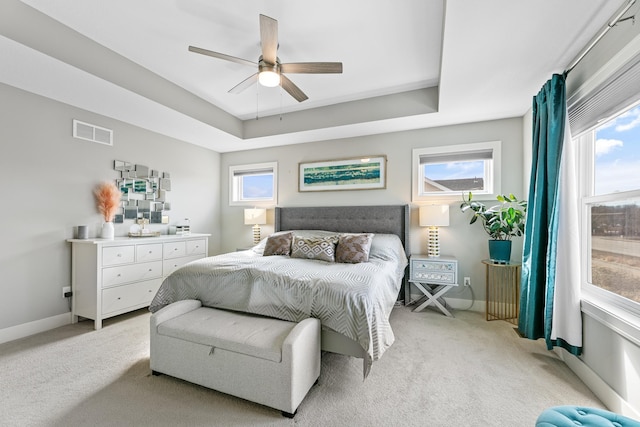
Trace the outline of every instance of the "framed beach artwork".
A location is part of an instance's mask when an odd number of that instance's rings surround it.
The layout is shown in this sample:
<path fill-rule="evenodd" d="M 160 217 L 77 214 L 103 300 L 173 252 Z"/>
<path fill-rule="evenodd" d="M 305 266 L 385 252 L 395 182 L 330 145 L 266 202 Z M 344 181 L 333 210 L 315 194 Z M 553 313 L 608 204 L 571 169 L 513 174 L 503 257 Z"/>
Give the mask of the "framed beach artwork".
<path fill-rule="evenodd" d="M 380 155 L 378 156 L 366 156 L 355 158 L 304 163 L 299 163 L 299 191 L 325 191 L 348 190 L 386 189 L 386 156 Z"/>

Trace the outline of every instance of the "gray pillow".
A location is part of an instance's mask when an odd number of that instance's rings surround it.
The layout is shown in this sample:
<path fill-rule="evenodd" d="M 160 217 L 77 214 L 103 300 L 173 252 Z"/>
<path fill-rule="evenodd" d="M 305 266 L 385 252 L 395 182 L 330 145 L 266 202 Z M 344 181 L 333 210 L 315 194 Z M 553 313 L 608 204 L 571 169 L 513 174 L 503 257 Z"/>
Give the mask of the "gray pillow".
<path fill-rule="evenodd" d="M 280 255 L 290 255 L 293 236 L 293 232 L 289 232 L 285 233 L 277 233 L 272 235 L 267 239 L 263 253 L 263 256 Z"/>
<path fill-rule="evenodd" d="M 313 238 L 305 238 L 294 236 L 293 239 L 291 255 L 292 258 L 299 258 L 321 260 L 331 262 L 335 261 L 335 248 L 338 240 L 338 236 L 333 236 Z"/>
<path fill-rule="evenodd" d="M 337 244 L 335 261 L 341 263 L 355 263 L 368 262 L 370 250 L 374 234 L 369 233 L 364 234 L 345 234 L 340 236 Z"/>

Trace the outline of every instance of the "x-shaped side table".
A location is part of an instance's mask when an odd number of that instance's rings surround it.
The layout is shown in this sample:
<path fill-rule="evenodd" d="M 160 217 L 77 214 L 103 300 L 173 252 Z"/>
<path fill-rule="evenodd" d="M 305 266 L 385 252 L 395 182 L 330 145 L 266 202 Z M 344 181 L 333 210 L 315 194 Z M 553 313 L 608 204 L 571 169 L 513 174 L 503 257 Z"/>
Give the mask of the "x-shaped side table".
<path fill-rule="evenodd" d="M 450 317 L 454 317 L 451 312 L 448 311 L 445 306 L 438 301 L 444 294 L 454 287 L 454 285 L 435 285 L 434 284 L 435 288 L 431 288 L 428 284 L 427 287 L 423 286 L 423 283 L 417 282 L 411 282 L 428 298 L 412 311 L 419 312 L 428 306 L 432 304 L 439 308 L 446 316 Z"/>

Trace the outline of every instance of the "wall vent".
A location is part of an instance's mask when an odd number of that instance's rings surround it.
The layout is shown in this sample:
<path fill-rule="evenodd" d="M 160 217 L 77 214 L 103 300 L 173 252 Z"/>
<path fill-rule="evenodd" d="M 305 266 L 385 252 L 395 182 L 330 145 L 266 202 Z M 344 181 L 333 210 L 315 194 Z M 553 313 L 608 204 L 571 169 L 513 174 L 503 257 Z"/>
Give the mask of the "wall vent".
<path fill-rule="evenodd" d="M 104 128 L 83 122 L 73 119 L 73 137 L 89 141 L 112 146 L 113 144 L 113 131 L 109 129 Z"/>

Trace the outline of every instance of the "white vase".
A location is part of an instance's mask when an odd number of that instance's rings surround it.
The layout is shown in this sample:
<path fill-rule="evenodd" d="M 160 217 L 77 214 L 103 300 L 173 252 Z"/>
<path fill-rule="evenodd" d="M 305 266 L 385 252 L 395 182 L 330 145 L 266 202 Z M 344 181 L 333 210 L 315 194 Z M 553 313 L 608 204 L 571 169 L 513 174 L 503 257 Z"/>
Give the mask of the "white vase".
<path fill-rule="evenodd" d="M 110 239 L 110 240 L 114 239 L 115 229 L 114 231 L 114 226 L 113 222 L 104 222 L 102 226 L 101 234 L 101 238 L 106 239 Z"/>

